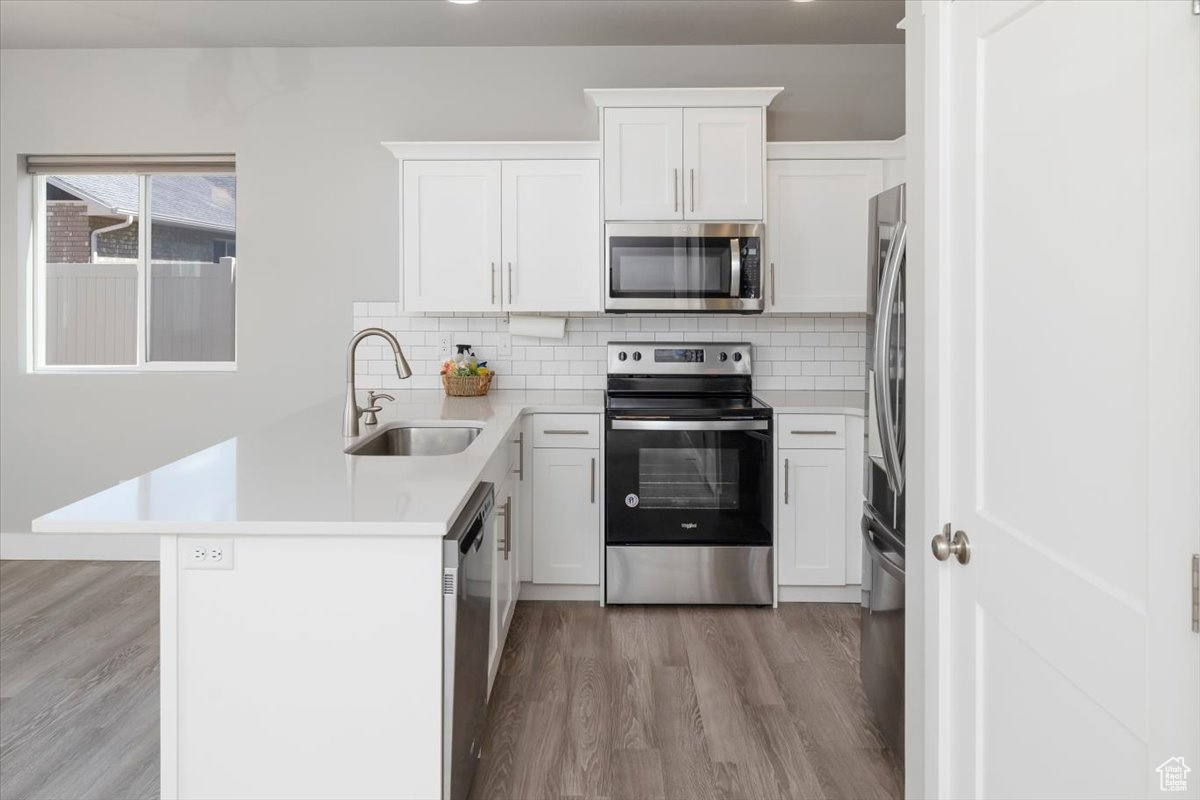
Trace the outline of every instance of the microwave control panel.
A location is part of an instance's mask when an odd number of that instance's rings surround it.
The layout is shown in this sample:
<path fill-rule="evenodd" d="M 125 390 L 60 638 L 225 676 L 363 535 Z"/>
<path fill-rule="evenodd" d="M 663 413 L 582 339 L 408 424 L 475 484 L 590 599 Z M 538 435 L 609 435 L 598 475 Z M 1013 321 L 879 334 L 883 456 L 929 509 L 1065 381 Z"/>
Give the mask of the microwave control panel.
<path fill-rule="evenodd" d="M 762 291 L 761 255 L 761 240 L 758 236 L 741 239 L 740 249 L 741 282 L 739 296 L 743 298 L 760 298 Z"/>

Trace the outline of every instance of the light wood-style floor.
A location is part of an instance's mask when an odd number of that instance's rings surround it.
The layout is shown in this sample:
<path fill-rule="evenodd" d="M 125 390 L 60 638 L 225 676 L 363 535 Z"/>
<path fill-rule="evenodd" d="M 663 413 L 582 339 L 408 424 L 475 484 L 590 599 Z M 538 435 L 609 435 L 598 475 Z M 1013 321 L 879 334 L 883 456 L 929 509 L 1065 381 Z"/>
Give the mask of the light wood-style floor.
<path fill-rule="evenodd" d="M 858 621 L 854 605 L 790 605 L 780 609 L 599 607 L 589 603 L 519 603 L 491 701 L 483 760 L 473 788 L 472 798 L 635 800 L 639 798 L 761 800 L 772 798 L 900 798 L 903 780 L 866 713 L 858 673 Z M 158 798 L 158 617 L 157 564 L 149 563 L 0 561 L 0 796 L 5 800 Z"/>
<path fill-rule="evenodd" d="M 491 700 L 482 761 L 472 788 L 472 798 L 583 798 L 695 800 L 757 800 L 813 798 L 900 798 L 903 778 L 866 711 L 858 668 L 859 636 L 858 607 L 849 605 L 790 604 L 779 609 L 680 607 L 603 607 L 580 603 L 520 603 L 517 609 Z"/>

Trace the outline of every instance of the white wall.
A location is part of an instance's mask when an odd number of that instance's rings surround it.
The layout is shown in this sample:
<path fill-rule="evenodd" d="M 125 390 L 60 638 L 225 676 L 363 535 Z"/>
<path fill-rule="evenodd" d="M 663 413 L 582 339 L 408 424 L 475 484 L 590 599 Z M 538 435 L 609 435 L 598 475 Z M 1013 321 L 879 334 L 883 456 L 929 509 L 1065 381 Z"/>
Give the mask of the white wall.
<path fill-rule="evenodd" d="M 0 532 L 3 557 L 157 557 L 153 541 L 22 535 L 33 517 L 244 429 L 340 393 L 353 300 L 394 298 L 398 290 L 397 162 L 379 141 L 445 139 L 598 139 L 595 111 L 586 104 L 582 88 L 612 86 L 785 85 L 769 117 L 769 138 L 777 140 L 892 139 L 904 133 L 902 46 L 766 46 L 762 47 L 447 48 L 29 51 L 0 52 Z M 30 181 L 18 171 L 19 155 L 31 153 L 232 152 L 239 157 L 238 372 L 229 374 L 33 375 L 23 372 Z"/>

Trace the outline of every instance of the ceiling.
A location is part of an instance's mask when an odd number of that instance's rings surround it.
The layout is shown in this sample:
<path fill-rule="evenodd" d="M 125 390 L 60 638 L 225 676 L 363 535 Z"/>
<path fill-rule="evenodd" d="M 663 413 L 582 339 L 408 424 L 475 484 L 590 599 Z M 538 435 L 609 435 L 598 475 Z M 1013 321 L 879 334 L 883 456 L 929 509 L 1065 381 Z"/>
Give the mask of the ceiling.
<path fill-rule="evenodd" d="M 474 5 L 458 5 L 440 0 L 99 0 L 0 0 L 0 48 L 145 48 L 200 47 L 670 45 L 819 44 L 902 44 L 904 34 L 895 27 L 904 14 L 904 0 L 621 0 L 484 0 Z"/>

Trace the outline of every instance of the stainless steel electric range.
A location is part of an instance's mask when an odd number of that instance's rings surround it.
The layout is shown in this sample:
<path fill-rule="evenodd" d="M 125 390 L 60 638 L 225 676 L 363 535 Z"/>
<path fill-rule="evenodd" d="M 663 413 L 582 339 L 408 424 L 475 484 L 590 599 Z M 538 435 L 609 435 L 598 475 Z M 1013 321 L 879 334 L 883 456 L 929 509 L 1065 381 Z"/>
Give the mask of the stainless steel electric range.
<path fill-rule="evenodd" d="M 773 595 L 772 411 L 752 394 L 751 345 L 744 343 L 621 342 L 608 345 L 606 436 L 606 602 L 616 604 L 771 604 Z"/>

